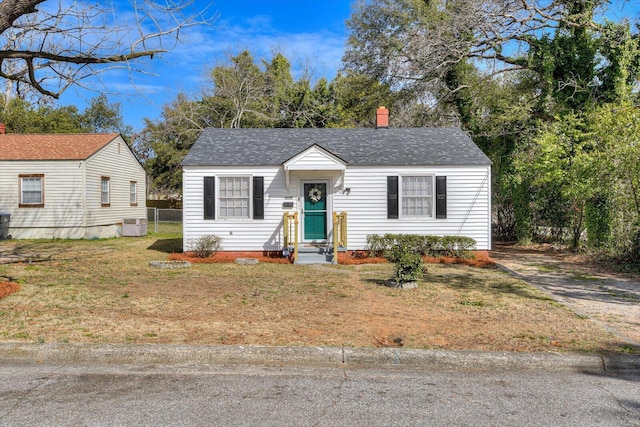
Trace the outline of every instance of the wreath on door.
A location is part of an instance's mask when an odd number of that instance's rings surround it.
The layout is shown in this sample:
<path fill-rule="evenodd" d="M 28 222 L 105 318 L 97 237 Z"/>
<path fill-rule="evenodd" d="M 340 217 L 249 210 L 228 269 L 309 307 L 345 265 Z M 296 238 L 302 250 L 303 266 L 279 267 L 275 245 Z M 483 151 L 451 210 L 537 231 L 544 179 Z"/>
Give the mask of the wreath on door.
<path fill-rule="evenodd" d="M 322 192 L 319 188 L 315 187 L 314 187 L 308 192 L 308 196 L 312 203 L 316 203 L 322 199 Z"/>

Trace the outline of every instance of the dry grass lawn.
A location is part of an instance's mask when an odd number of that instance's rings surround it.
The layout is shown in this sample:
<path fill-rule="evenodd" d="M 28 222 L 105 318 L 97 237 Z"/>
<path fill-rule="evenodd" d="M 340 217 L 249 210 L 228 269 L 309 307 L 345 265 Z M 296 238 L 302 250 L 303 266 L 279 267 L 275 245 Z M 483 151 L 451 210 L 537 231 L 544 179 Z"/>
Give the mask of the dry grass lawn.
<path fill-rule="evenodd" d="M 328 346 L 398 346 L 425 348 L 509 351 L 618 351 L 624 346 L 589 320 L 581 318 L 528 285 L 496 269 L 482 269 L 458 265 L 430 265 L 428 274 L 417 289 L 403 290 L 388 288 L 381 284 L 392 275 L 392 264 L 345 266 L 300 266 L 262 263 L 254 266 L 230 264 L 197 264 L 185 269 L 159 269 L 148 266 L 151 260 L 166 260 L 170 251 L 180 249 L 180 240 L 172 234 L 96 241 L 0 241 L 0 259 L 19 254 L 31 260 L 0 264 L 0 281 L 18 282 L 22 290 L 0 299 L 0 341 L 54 342 L 233 344 Z"/>

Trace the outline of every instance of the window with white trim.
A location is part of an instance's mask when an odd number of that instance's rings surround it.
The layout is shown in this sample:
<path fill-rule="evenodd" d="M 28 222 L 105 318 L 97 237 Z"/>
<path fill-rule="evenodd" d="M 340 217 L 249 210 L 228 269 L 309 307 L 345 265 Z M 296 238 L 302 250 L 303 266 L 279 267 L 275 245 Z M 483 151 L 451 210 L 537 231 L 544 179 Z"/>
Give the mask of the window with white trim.
<path fill-rule="evenodd" d="M 130 181 L 130 205 L 133 206 L 137 206 L 137 182 L 135 181 Z"/>
<path fill-rule="evenodd" d="M 401 217 L 433 218 L 433 202 L 434 198 L 433 187 L 433 176 L 401 176 Z"/>
<path fill-rule="evenodd" d="M 250 218 L 250 177 L 246 176 L 235 176 L 233 177 L 219 177 L 219 187 L 218 191 L 219 209 L 219 218 Z"/>
<path fill-rule="evenodd" d="M 110 178 L 108 177 L 101 177 L 101 206 L 106 207 L 110 206 Z"/>
<path fill-rule="evenodd" d="M 43 185 L 44 175 L 19 175 L 20 183 L 20 200 L 19 207 L 44 207 L 44 196 Z"/>

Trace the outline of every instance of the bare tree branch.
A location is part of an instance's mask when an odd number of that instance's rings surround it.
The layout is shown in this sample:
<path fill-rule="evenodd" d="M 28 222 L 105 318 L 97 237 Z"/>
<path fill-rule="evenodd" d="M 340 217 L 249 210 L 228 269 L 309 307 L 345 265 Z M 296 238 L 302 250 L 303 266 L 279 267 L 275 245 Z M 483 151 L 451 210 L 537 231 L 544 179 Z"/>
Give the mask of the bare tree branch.
<path fill-rule="evenodd" d="M 60 0 L 2 0 L 0 7 L 0 76 L 10 82 L 32 88 L 39 94 L 57 98 L 69 87 L 83 80 L 97 75 L 115 66 L 137 71 L 132 65 L 146 58 L 150 59 L 174 48 L 181 42 L 181 33 L 187 27 L 212 23 L 215 18 L 207 9 L 190 12 L 194 0 L 177 2 L 170 0 L 149 0 L 133 1 L 132 10 L 118 10 L 111 6 L 74 2 L 70 4 Z"/>
<path fill-rule="evenodd" d="M 5 0 L 0 3 L 0 34 L 13 26 L 15 20 L 24 15 L 37 12 L 36 6 L 45 1 L 45 0 Z"/>
<path fill-rule="evenodd" d="M 377 0 L 359 2 L 348 24 L 352 32 L 344 58 L 346 65 L 355 71 L 370 75 L 392 85 L 407 84 L 430 86 L 434 81 L 441 80 L 452 66 L 468 59 L 498 62 L 504 65 L 496 71 L 513 66 L 522 67 L 526 59 L 525 54 L 529 44 L 535 37 L 545 33 L 550 33 L 560 26 L 573 27 L 595 26 L 592 22 L 569 20 L 562 2 L 548 2 L 540 0 L 456 0 L 423 2 L 419 0 Z"/>

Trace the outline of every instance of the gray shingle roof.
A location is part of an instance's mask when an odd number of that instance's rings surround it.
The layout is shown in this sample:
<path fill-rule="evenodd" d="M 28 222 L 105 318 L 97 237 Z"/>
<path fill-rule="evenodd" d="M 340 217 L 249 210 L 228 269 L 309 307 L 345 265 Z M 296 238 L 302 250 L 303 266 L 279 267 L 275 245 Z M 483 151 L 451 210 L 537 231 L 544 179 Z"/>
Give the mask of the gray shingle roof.
<path fill-rule="evenodd" d="M 366 128 L 348 129 L 325 128 L 319 129 L 230 129 L 208 128 L 203 131 L 183 161 L 183 166 L 234 166 L 279 165 L 314 144 L 318 145 L 344 160 L 351 166 L 428 165 L 488 165 L 492 162 L 475 144 L 468 135 L 459 129 L 449 128 L 401 128 L 379 129 Z"/>

